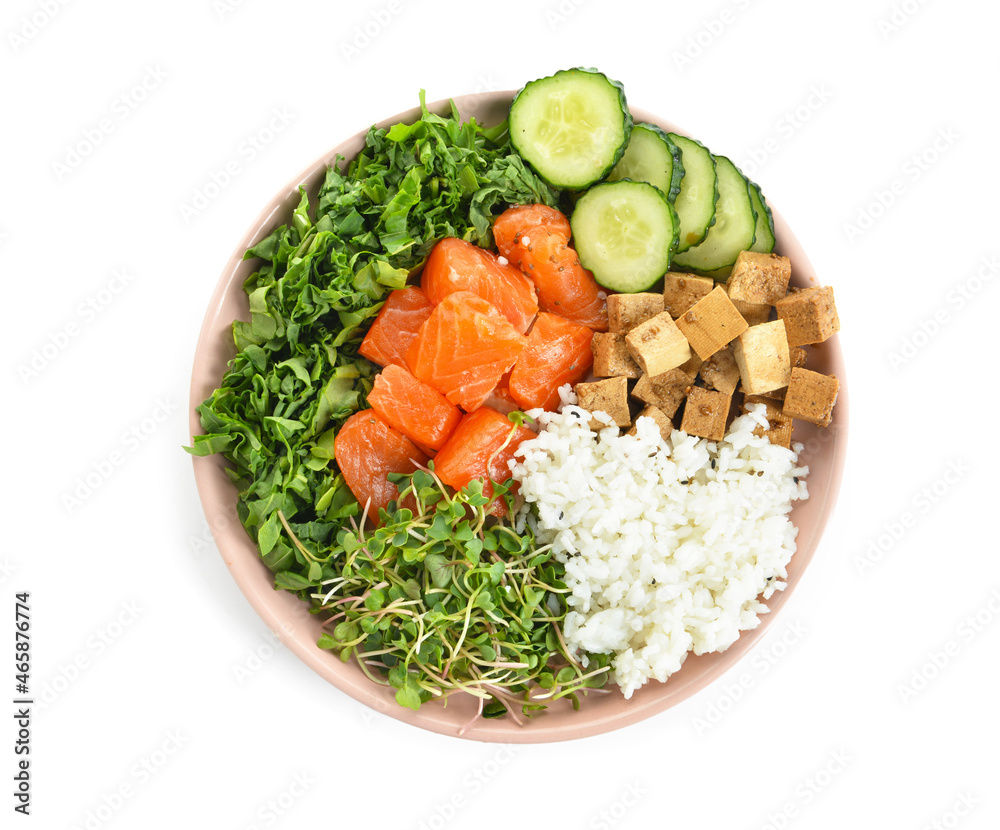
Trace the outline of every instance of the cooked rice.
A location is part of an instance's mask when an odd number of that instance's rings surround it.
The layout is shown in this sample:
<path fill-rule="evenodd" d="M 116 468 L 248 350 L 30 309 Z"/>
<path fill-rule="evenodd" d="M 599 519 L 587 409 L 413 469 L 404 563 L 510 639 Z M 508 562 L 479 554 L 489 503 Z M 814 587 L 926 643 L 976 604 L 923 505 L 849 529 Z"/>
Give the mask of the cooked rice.
<path fill-rule="evenodd" d="M 596 432 L 587 427 L 588 413 L 578 407 L 567 386 L 561 413 L 531 412 L 542 428 L 537 438 L 521 444 L 511 469 L 526 502 L 518 521 L 531 524 L 540 544 L 552 544 L 557 558 L 565 564 L 569 608 L 563 633 L 570 648 L 585 661 L 585 652 L 613 652 L 614 677 L 627 699 L 651 677 L 663 682 L 681 667 L 689 651 L 699 654 L 728 649 L 742 631 L 755 628 L 768 608 L 761 602 L 785 587 L 786 566 L 795 550 L 796 529 L 789 519 L 793 499 L 806 499 L 805 468 L 797 466 L 799 443 L 790 450 L 753 435 L 754 426 L 766 424 L 763 404 L 751 408 L 751 412 L 734 420 L 723 442 L 712 442 L 675 430 L 665 442 L 651 418 L 639 418 L 636 436 L 621 434 L 614 425 Z"/>

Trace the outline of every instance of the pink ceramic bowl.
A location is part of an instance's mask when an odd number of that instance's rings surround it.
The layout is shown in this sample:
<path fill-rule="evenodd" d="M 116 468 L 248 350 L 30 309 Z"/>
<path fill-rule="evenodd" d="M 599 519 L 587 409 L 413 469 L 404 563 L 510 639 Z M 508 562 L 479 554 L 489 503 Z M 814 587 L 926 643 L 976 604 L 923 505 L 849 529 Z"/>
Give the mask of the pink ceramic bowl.
<path fill-rule="evenodd" d="M 794 439 L 806 445 L 800 462 L 809 465 L 809 500 L 796 503 L 791 517 L 799 530 L 797 551 L 788 567 L 788 587 L 768 601 L 771 613 L 763 615 L 759 628 L 745 633 L 724 653 L 689 657 L 681 669 L 664 684 L 649 682 L 627 702 L 613 685 L 610 693 L 588 695 L 578 712 L 563 700 L 519 726 L 510 719 L 477 720 L 463 731 L 477 708 L 472 697 L 452 697 L 446 707 L 431 701 L 415 712 L 397 705 L 392 690 L 372 683 L 354 663 L 343 663 L 332 653 L 315 647 L 321 631 L 320 619 L 307 613 L 305 604 L 291 593 L 273 589 L 273 578 L 236 516 L 237 491 L 224 473 L 225 461 L 220 455 L 194 459 L 194 471 L 202 504 L 220 551 L 237 584 L 263 620 L 298 657 L 337 688 L 362 703 L 395 718 L 439 733 L 483 741 L 527 743 L 567 740 L 597 734 L 638 722 L 684 701 L 723 674 L 752 649 L 784 607 L 815 552 L 839 491 L 846 449 L 848 409 L 843 356 L 836 336 L 812 351 L 809 368 L 836 375 L 842 384 L 832 426 L 823 430 L 796 421 Z M 248 303 L 241 286 L 257 265 L 242 259 L 244 252 L 289 219 L 297 203 L 300 184 L 315 196 L 327 168 L 338 154 L 350 159 L 362 148 L 366 130 L 338 144 L 295 178 L 268 204 L 238 244 L 222 274 L 205 317 L 194 360 L 190 404 L 191 435 L 203 432 L 194 408 L 215 390 L 235 353 L 230 325 L 234 319 L 248 319 Z M 513 93 L 508 91 L 458 97 L 454 100 L 464 118 L 473 117 L 489 127 L 505 118 Z M 803 286 L 819 282 L 805 253 L 780 214 L 774 213 L 778 252 L 792 259 L 793 284 Z M 683 132 L 654 114 L 632 108 L 634 120 L 657 124 L 666 131 Z M 384 120 L 379 127 L 416 120 L 421 112 L 417 107 Z M 444 114 L 449 102 L 441 100 L 429 108 Z"/>

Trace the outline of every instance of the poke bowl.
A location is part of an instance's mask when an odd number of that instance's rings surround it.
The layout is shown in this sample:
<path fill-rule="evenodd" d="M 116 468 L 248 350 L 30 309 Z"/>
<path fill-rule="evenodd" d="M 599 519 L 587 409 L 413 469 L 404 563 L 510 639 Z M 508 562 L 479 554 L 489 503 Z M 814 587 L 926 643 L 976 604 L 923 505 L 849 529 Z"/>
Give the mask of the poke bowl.
<path fill-rule="evenodd" d="M 581 694 L 578 708 L 568 699 L 557 700 L 526 718 L 476 718 L 480 703 L 472 695 L 451 695 L 445 702 L 431 701 L 413 709 L 398 705 L 394 689 L 374 682 L 355 661 L 343 661 L 336 652 L 316 645 L 326 631 L 322 617 L 309 613 L 308 605 L 292 591 L 275 589 L 275 574 L 264 562 L 256 544 L 244 530 L 237 512 L 238 491 L 221 453 L 194 459 L 194 471 L 200 499 L 218 548 L 236 584 L 265 623 L 298 658 L 329 683 L 363 705 L 404 722 L 434 732 L 473 740 L 518 743 L 561 741 L 589 736 L 637 723 L 687 700 L 733 667 L 763 637 L 793 593 L 818 548 L 840 487 L 846 449 L 848 410 L 844 365 L 837 334 L 812 349 L 810 368 L 839 378 L 840 391 L 833 423 L 826 429 L 796 421 L 794 440 L 802 444 L 798 464 L 808 466 L 809 499 L 795 502 L 790 517 L 797 531 L 795 552 L 787 566 L 787 587 L 771 596 L 756 628 L 744 631 L 725 651 L 688 657 L 666 682 L 646 682 L 628 700 L 615 688 Z M 196 408 L 215 391 L 235 354 L 232 322 L 249 318 L 248 299 L 243 287 L 258 265 L 243 255 L 267 237 L 278 226 L 292 221 L 303 190 L 315 201 L 329 167 L 353 158 L 364 148 L 367 128 L 344 140 L 296 176 L 264 208 L 242 238 L 224 268 L 206 312 L 195 354 L 190 393 L 190 427 L 192 437 L 205 433 Z M 443 115 L 454 106 L 462 117 L 490 127 L 506 119 L 515 93 L 504 91 L 439 100 L 426 108 Z M 781 215 L 772 208 L 776 252 L 791 261 L 792 285 L 802 289 L 818 283 L 817 275 L 802 247 Z M 630 105 L 631 118 L 683 136 L 685 131 L 659 116 Z M 423 110 L 415 108 L 383 119 L 377 126 L 387 128 L 419 119 Z"/>

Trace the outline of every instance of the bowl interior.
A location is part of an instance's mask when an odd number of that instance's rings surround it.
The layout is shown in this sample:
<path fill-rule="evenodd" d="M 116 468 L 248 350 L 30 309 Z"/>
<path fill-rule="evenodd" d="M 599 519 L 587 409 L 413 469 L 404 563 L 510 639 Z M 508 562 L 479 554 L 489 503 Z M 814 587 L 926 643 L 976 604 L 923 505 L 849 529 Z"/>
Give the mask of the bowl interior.
<path fill-rule="evenodd" d="M 736 643 L 723 653 L 688 657 L 683 667 L 664 684 L 651 681 L 626 702 L 617 690 L 586 696 L 578 712 L 561 700 L 520 726 L 509 719 L 471 721 L 477 708 L 471 696 L 453 696 L 446 706 L 430 702 L 415 712 L 397 705 L 392 690 L 372 683 L 353 662 L 343 664 L 337 656 L 314 645 L 321 632 L 321 623 L 294 594 L 273 589 L 273 578 L 236 516 L 237 491 L 224 472 L 226 461 L 219 455 L 193 459 L 198 491 L 217 545 L 235 581 L 262 619 L 299 658 L 328 681 L 358 701 L 395 718 L 435 732 L 478 740 L 508 742 L 542 742 L 572 739 L 612 730 L 641 720 L 680 703 L 724 673 L 752 648 L 783 608 L 815 552 L 839 491 L 846 447 L 848 412 L 843 358 L 837 335 L 811 351 L 809 368 L 836 375 L 842 384 L 832 426 L 824 430 L 796 421 L 794 440 L 805 444 L 799 462 L 809 466 L 809 500 L 795 503 L 791 517 L 798 529 L 797 550 L 788 568 L 787 588 L 767 602 L 771 610 L 755 630 L 744 632 Z M 363 147 L 366 129 L 341 143 L 306 169 L 269 203 L 240 242 L 224 269 L 206 314 L 195 354 L 190 397 L 190 434 L 202 433 L 195 407 L 214 392 L 235 353 L 230 329 L 233 319 L 249 319 L 248 303 L 241 286 L 257 265 L 242 259 L 244 251 L 289 219 L 299 199 L 298 188 L 303 185 L 314 197 L 328 167 L 340 156 L 350 159 Z M 793 284 L 802 287 L 819 282 L 807 256 L 778 211 L 774 212 L 777 252 L 791 258 Z M 499 123 L 506 115 L 513 93 L 508 91 L 464 96 L 454 99 L 462 116 L 489 125 Z M 634 118 L 683 134 L 675 125 L 641 109 L 631 108 Z M 415 108 L 379 122 L 384 127 L 417 119 L 421 110 Z M 448 100 L 429 105 L 434 112 L 447 113 Z"/>

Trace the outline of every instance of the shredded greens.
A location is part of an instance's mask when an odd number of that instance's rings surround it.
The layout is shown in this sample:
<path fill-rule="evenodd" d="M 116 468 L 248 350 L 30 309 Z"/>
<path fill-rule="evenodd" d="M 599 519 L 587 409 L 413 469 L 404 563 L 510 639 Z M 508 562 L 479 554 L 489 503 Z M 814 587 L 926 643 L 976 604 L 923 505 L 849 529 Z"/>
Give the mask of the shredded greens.
<path fill-rule="evenodd" d="M 334 437 L 341 424 L 365 404 L 377 367 L 356 353 L 387 292 L 404 286 L 438 239 L 452 235 L 485 247 L 492 244 L 491 220 L 509 204 L 540 203 L 555 205 L 560 196 L 528 169 L 508 143 L 506 123 L 487 130 L 472 120 L 462 123 L 455 108 L 444 118 L 428 111 L 421 92 L 421 119 L 368 133 L 363 151 L 342 170 L 341 158 L 328 171 L 314 206 L 304 190 L 291 219 L 245 253 L 262 264 L 245 283 L 251 319 L 232 324 L 237 354 L 217 390 L 197 408 L 204 430 L 187 450 L 198 457 L 222 452 L 232 465 L 228 472 L 239 492 L 237 514 L 281 587 L 317 603 L 315 611 L 329 610 L 320 601 L 336 585 L 361 590 L 360 578 L 373 579 L 360 610 L 339 608 L 343 621 L 322 644 L 349 653 L 381 658 L 403 705 L 413 706 L 446 690 L 469 686 L 477 676 L 482 689 L 496 689 L 484 715 L 507 710 L 510 689 L 524 691 L 529 678 L 563 695 L 583 682 L 579 670 L 551 676 L 545 662 L 555 653 L 551 628 L 540 598 L 560 585 L 555 564 L 533 551 L 531 538 L 478 526 L 475 531 L 489 555 L 510 554 L 511 573 L 482 572 L 475 563 L 466 571 L 438 568 L 440 550 L 413 553 L 412 545 L 395 545 L 406 510 L 386 517 L 385 527 L 365 538 L 356 520 L 361 510 L 335 464 Z M 399 590 L 414 604 L 415 564 L 424 569 L 435 593 L 422 598 L 430 615 L 418 637 L 404 624 L 390 639 L 384 627 L 401 615 L 381 613 Z M 418 485 L 435 534 L 442 521 L 451 521 L 447 532 L 466 534 L 474 527 L 456 513 L 452 496 L 432 501 L 422 478 Z M 462 596 L 477 621 L 474 637 L 457 642 L 427 634 L 442 629 L 434 620 L 455 622 Z M 517 619 L 527 638 L 519 645 L 489 645 L 488 626 L 509 627 Z M 499 679 L 505 667 L 484 673 L 491 648 L 500 663 L 529 660 L 519 679 Z M 506 626 L 492 618 L 495 607 L 512 614 Z M 482 495 L 474 490 L 463 495 L 472 510 Z M 376 630 L 388 639 L 371 655 Z M 454 537 L 466 556 L 469 539 Z M 446 571 L 451 589 L 438 584 Z M 514 590 L 515 600 L 496 592 Z M 427 513 L 409 518 L 419 525 Z M 488 552 L 489 538 L 499 546 Z"/>

